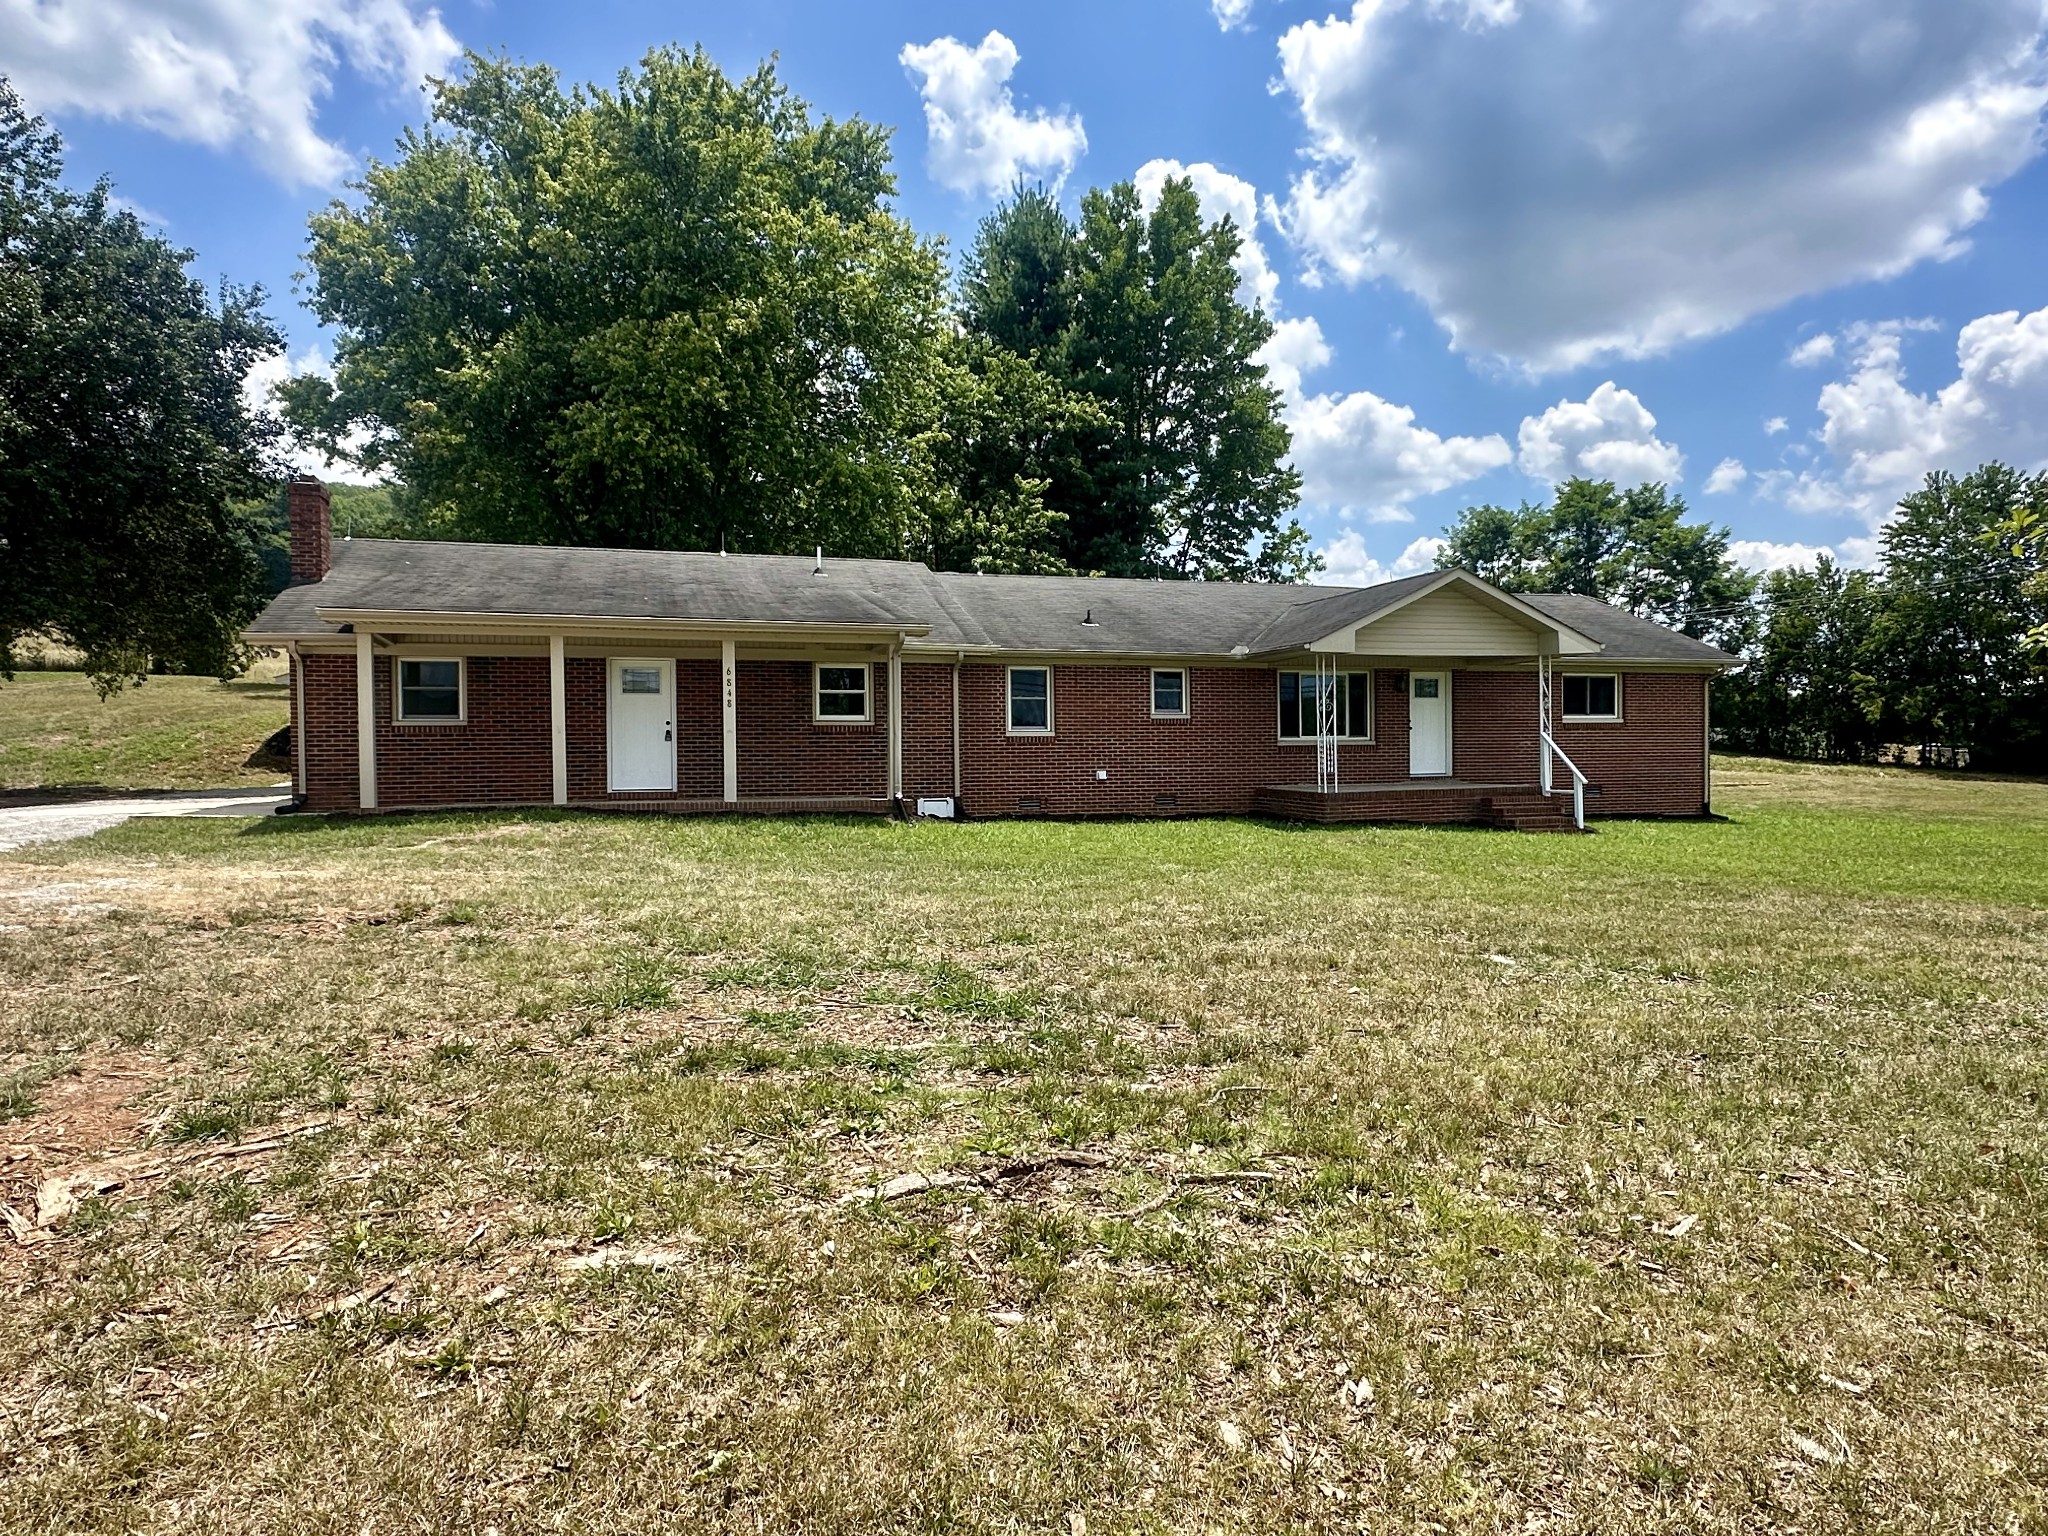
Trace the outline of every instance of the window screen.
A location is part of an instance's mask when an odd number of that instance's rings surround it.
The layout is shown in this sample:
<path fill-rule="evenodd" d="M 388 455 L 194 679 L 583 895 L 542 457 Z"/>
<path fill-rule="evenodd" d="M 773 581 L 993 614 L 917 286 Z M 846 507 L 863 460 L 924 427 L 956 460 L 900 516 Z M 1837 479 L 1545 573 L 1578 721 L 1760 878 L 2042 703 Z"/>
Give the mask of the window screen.
<path fill-rule="evenodd" d="M 628 667 L 620 667 L 620 693 L 625 694 L 660 694 L 662 690 L 662 669 L 657 667 Z"/>
<path fill-rule="evenodd" d="M 1180 670 L 1155 670 L 1152 674 L 1152 712 L 1159 716 L 1184 716 L 1187 712 L 1186 672 Z"/>
<path fill-rule="evenodd" d="M 1318 679 L 1315 673 L 1283 672 L 1279 674 L 1279 733 L 1282 739 L 1315 739 L 1318 735 Z M 1370 673 L 1339 673 L 1335 681 L 1336 724 L 1338 737 L 1360 740 L 1371 737 Z"/>
<path fill-rule="evenodd" d="M 870 670 L 867 666 L 834 666 L 821 664 L 816 669 L 816 714 L 819 719 L 864 720 L 868 717 L 868 686 Z"/>
<path fill-rule="evenodd" d="M 1009 673 L 1009 727 L 1013 732 L 1050 732 L 1050 676 L 1047 668 L 1012 668 Z"/>
<path fill-rule="evenodd" d="M 402 659 L 399 663 L 399 718 L 406 721 L 459 720 L 462 713 L 460 660 L 420 660 Z"/>
<path fill-rule="evenodd" d="M 1618 677 L 1614 675 L 1597 675 L 1567 675 L 1561 679 L 1563 694 L 1563 712 L 1568 717 L 1599 718 L 1618 718 Z"/>

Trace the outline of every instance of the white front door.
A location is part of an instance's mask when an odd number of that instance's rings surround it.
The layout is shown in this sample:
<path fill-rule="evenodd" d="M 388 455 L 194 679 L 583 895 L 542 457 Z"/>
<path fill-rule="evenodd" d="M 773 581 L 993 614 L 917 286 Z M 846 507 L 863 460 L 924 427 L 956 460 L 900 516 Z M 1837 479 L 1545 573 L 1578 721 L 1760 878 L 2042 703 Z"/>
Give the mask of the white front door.
<path fill-rule="evenodd" d="M 607 727 L 608 735 L 608 788 L 613 791 L 673 791 L 675 787 L 675 663 L 668 659 L 610 658 L 608 665 Z"/>
<path fill-rule="evenodd" d="M 1410 744 L 1410 776 L 1445 776 L 1451 772 L 1451 681 L 1449 672 L 1411 672 L 1409 676 Z"/>

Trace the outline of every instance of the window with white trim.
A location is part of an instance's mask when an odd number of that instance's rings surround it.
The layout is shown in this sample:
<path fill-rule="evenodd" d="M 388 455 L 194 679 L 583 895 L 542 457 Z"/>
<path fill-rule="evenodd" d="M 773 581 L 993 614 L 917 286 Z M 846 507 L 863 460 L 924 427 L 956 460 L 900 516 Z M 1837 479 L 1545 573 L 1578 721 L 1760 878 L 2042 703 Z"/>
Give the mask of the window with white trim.
<path fill-rule="evenodd" d="M 1318 720 L 1319 678 L 1315 672 L 1284 672 L 1278 673 L 1279 735 L 1282 740 L 1314 740 L 1319 736 Z M 1339 739 L 1364 742 L 1372 740 L 1371 672 L 1339 672 L 1335 678 L 1336 733 Z"/>
<path fill-rule="evenodd" d="M 465 718 L 465 667 L 461 658 L 395 658 L 395 719 L 401 723 L 461 723 Z"/>
<path fill-rule="evenodd" d="M 1049 667 L 1013 667 L 1008 668 L 1007 713 L 1009 733 L 1015 735 L 1051 735 L 1053 730 L 1051 672 Z"/>
<path fill-rule="evenodd" d="M 1190 712 L 1188 693 L 1188 675 L 1185 669 L 1153 669 L 1151 673 L 1151 713 L 1154 718 L 1174 719 L 1187 718 Z"/>
<path fill-rule="evenodd" d="M 870 686 L 872 669 L 868 664 L 833 664 L 820 662 L 814 668 L 815 690 L 814 719 L 826 723 L 867 723 L 872 719 Z"/>
<path fill-rule="evenodd" d="M 1566 674 L 1559 679 L 1562 692 L 1563 718 L 1568 721 L 1613 721 L 1621 719 L 1620 681 L 1618 674 Z"/>

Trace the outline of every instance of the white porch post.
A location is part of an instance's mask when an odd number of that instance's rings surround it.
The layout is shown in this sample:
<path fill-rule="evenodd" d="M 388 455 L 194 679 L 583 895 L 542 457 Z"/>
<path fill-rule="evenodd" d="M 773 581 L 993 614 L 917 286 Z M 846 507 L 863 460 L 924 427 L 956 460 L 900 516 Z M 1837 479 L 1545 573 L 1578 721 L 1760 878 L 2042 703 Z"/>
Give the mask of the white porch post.
<path fill-rule="evenodd" d="M 366 630 L 356 632 L 357 652 L 357 700 L 359 807 L 364 810 L 377 808 L 376 724 L 374 636 Z"/>
<path fill-rule="evenodd" d="M 900 647 L 891 648 L 888 667 L 888 797 L 893 802 L 900 802 L 903 796 L 902 709 L 902 665 Z"/>
<path fill-rule="evenodd" d="M 294 706 L 292 721 L 292 742 L 296 762 L 295 791 L 300 798 L 309 797 L 310 791 L 307 767 L 308 763 L 305 676 L 305 656 L 295 644 L 288 648 L 292 678 Z"/>
<path fill-rule="evenodd" d="M 722 701 L 723 798 L 729 804 L 736 804 L 739 798 L 738 788 L 736 692 L 736 641 L 728 639 L 723 641 L 721 647 Z"/>
<path fill-rule="evenodd" d="M 1553 768 L 1549 734 L 1552 714 L 1552 689 L 1550 659 L 1547 653 L 1538 652 L 1537 663 L 1539 730 L 1537 744 L 1539 759 L 1539 788 L 1547 796 L 1553 788 Z"/>
<path fill-rule="evenodd" d="M 569 787 L 566 730 L 566 676 L 565 639 L 561 633 L 550 634 L 550 714 L 553 804 L 560 806 L 567 804 Z"/>

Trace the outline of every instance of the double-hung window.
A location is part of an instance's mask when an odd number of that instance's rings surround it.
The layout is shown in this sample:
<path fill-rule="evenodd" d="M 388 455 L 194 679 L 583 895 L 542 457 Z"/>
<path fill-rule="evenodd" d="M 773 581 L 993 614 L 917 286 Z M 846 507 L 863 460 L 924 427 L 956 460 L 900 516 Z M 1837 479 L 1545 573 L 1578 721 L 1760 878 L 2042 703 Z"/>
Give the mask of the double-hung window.
<path fill-rule="evenodd" d="M 1154 718 L 1181 719 L 1189 716 L 1188 675 L 1184 669 L 1169 669 L 1159 668 L 1151 671 L 1151 713 Z"/>
<path fill-rule="evenodd" d="M 815 668 L 815 699 L 814 720 L 825 723 L 865 723 L 871 720 L 870 686 L 871 668 L 868 664 L 849 665 L 818 663 Z"/>
<path fill-rule="evenodd" d="M 1566 721 L 1618 721 L 1621 717 L 1620 683 L 1618 674 L 1569 674 L 1561 677 L 1563 716 Z"/>
<path fill-rule="evenodd" d="M 398 658 L 396 662 L 395 719 L 402 723 L 461 723 L 465 717 L 464 664 L 460 658 Z"/>
<path fill-rule="evenodd" d="M 1279 737 L 1283 740 L 1315 740 L 1319 735 L 1320 689 L 1330 687 L 1338 739 L 1368 742 L 1371 738 L 1371 673 L 1367 672 L 1336 673 L 1334 680 L 1318 677 L 1317 673 L 1284 671 L 1278 674 L 1278 709 Z"/>
<path fill-rule="evenodd" d="M 1050 667 L 1008 667 L 1007 712 L 1009 734 L 1014 735 L 1051 735 L 1053 729 L 1051 674 Z"/>

